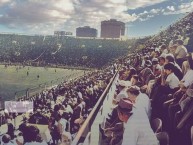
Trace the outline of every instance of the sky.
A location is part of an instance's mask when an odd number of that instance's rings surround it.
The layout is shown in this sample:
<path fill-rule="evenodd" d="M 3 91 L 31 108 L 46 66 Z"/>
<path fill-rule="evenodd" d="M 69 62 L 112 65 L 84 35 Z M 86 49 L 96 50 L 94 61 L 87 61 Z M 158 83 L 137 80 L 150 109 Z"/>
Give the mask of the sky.
<path fill-rule="evenodd" d="M 98 34 L 100 34 L 100 25 L 102 20 L 116 19 L 122 21 L 126 23 L 126 35 L 129 37 L 136 37 L 152 35 L 157 33 L 170 25 L 186 15 L 193 10 L 193 0 L 0 0 L 0 33 L 9 33 L 32 34 L 43 34 L 41 35 L 53 34 L 55 30 L 60 31 L 64 31 L 73 32 L 73 35 L 75 35 L 75 31 L 77 27 L 88 26 L 98 29 Z"/>

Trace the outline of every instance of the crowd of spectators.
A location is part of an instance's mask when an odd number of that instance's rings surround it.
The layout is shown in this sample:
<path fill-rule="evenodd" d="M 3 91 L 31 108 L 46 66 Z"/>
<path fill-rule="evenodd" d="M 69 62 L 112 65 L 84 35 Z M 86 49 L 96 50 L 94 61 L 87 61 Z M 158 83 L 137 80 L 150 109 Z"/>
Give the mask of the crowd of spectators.
<path fill-rule="evenodd" d="M 1 115 L 4 116 L 4 120 L 7 124 L 8 128 L 6 134 L 1 135 L 1 144 L 27 144 L 31 145 L 38 144 L 54 144 L 52 145 L 68 143 L 69 145 L 76 134 L 82 124 L 94 106 L 100 96 L 103 92 L 113 75 L 112 69 L 110 67 L 104 70 L 92 72 L 80 78 L 69 82 L 65 82 L 48 90 L 42 92 L 33 97 L 27 99 L 27 101 L 33 102 L 34 108 L 33 113 L 28 114 L 14 113 L 9 113 L 1 110 Z M 22 122 L 19 126 L 17 129 L 12 122 L 11 124 L 11 120 L 16 118 L 19 114 L 23 116 Z M 43 139 L 41 133 L 41 125 L 46 126 L 46 130 L 48 131 L 48 135 Z M 30 124 L 36 124 L 40 125 L 40 128 L 36 126 Z"/>
<path fill-rule="evenodd" d="M 106 116 L 106 120 L 100 126 L 100 131 L 102 138 L 102 144 L 120 145 L 118 144 L 126 145 L 130 144 L 135 145 L 154 145 L 163 144 L 178 145 L 176 144 L 185 145 L 193 144 L 191 141 L 193 137 L 191 126 L 193 126 L 193 107 L 192 109 L 193 101 L 193 55 L 192 46 L 189 46 L 192 40 L 191 36 L 193 32 L 193 13 L 191 13 L 176 24 L 172 25 L 165 31 L 163 31 L 158 35 L 149 40 L 144 44 L 144 48 L 129 55 L 129 57 L 125 57 L 122 64 L 122 68 L 119 72 L 119 77 L 116 83 L 116 90 L 113 101 L 114 109 Z M 186 40 L 190 38 L 190 42 Z"/>
<path fill-rule="evenodd" d="M 65 82 L 52 89 L 43 92 L 34 97 L 28 99 L 34 102 L 34 112 L 23 118 L 23 121 L 16 132 L 14 129 L 14 124 L 9 123 L 10 118 L 11 120 L 16 115 L 8 114 L 2 114 L 7 116 L 6 120 L 8 127 L 7 133 L 2 135 L 1 140 L 1 144 L 16 144 L 20 145 L 51 144 L 66 143 L 71 141 L 102 93 L 112 77 L 119 65 L 121 65 L 121 70 L 119 70 L 119 78 L 117 82 L 117 90 L 114 96 L 113 104 L 118 105 L 113 110 L 106 120 L 106 127 L 104 130 L 104 135 L 110 131 L 114 132 L 106 139 L 107 144 L 116 144 L 120 141 L 122 145 L 158 145 L 161 139 L 158 137 L 161 132 L 166 132 L 169 136 L 170 145 L 174 145 L 178 144 L 185 145 L 191 145 L 191 136 L 193 123 L 192 119 L 193 89 L 193 58 L 192 47 L 188 46 L 191 42 L 186 39 L 191 40 L 193 20 L 193 12 L 180 21 L 146 42 L 142 50 L 131 54 L 115 64 L 103 70 L 93 72 L 77 80 L 69 82 Z M 43 139 L 40 128 L 30 125 L 36 123 L 46 126 L 49 132 L 51 139 Z M 158 119 L 162 121 L 161 128 L 154 129 L 151 123 L 153 119 Z M 120 133 L 115 132 L 117 123 L 123 123 L 123 125 L 118 125 L 118 129 L 123 128 Z M 102 55 L 104 50 L 100 47 Z M 179 125 L 183 119 L 183 124 Z M 109 50 L 113 52 L 116 50 Z"/>
<path fill-rule="evenodd" d="M 59 37 L 55 36 L 29 36 L 5 34 L 0 34 L 0 61 L 2 62 L 21 63 L 25 63 L 29 65 L 34 65 L 36 62 L 43 66 L 47 65 L 52 64 L 71 66 L 94 68 L 100 68 L 105 65 L 109 62 L 119 57 L 128 53 L 128 47 L 134 40 L 121 41 L 114 39 L 83 39 L 64 36 Z"/>

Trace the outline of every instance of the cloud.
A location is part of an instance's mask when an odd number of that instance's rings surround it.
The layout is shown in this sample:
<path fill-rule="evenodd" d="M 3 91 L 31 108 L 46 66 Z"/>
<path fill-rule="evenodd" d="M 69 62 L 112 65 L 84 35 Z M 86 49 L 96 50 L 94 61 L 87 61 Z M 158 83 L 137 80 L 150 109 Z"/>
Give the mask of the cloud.
<path fill-rule="evenodd" d="M 193 11 L 193 2 L 188 2 L 190 3 L 183 3 L 176 8 L 177 9 L 173 8 L 173 6 L 170 7 L 169 5 L 167 8 L 168 11 L 166 11 L 162 14 L 166 15 L 177 14 L 182 14 Z"/>
<path fill-rule="evenodd" d="M 174 6 L 167 6 L 167 9 L 171 11 L 175 11 L 175 10 Z"/>
<path fill-rule="evenodd" d="M 13 1 L 11 4 L 7 5 L 7 11 L 3 12 L 1 17 L 0 18 L 0 24 L 8 26 L 10 28 L 16 28 L 20 27 L 21 29 L 25 30 L 29 29 L 29 31 L 34 32 L 42 31 L 42 25 L 49 26 L 51 32 L 56 26 L 56 28 L 61 26 L 66 21 L 71 18 L 72 13 L 73 14 L 74 10 L 74 6 L 73 1 L 69 0 L 65 0 L 65 4 L 63 0 L 57 0 L 56 4 L 55 0 L 49 0 L 49 4 L 46 0 L 40 0 L 42 1 L 36 0 L 26 0 L 24 1 Z"/>
<path fill-rule="evenodd" d="M 156 14 L 160 12 L 162 10 L 158 9 L 153 9 L 149 12 L 155 14 Z"/>
<path fill-rule="evenodd" d="M 159 13 L 160 9 L 153 9 L 150 11 L 144 11 L 143 13 L 144 17 L 142 17 L 142 14 L 128 14 L 127 9 L 134 9 L 148 6 L 160 3 L 167 0 L 136 0 L 134 1 L 126 0 L 68 0 L 15 0 L 0 0 L 0 6 L 7 8 L 0 12 L 0 24 L 9 28 L 15 29 L 19 29 L 25 32 L 30 33 L 36 33 L 53 34 L 53 30 L 61 30 L 72 31 L 74 32 L 76 27 L 88 25 L 95 28 L 100 29 L 100 21 L 107 20 L 113 18 L 125 22 L 131 22 L 135 21 L 139 19 L 144 20 L 147 18 L 153 17 L 152 13 L 153 14 Z"/>
<path fill-rule="evenodd" d="M 138 17 L 136 18 L 140 21 L 146 21 L 150 19 L 151 18 L 155 17 L 155 16 L 160 14 L 163 10 L 164 9 L 159 8 L 161 9 L 152 9 L 148 11 L 146 9 L 144 12 L 137 14 Z"/>
<path fill-rule="evenodd" d="M 193 2 L 189 2 L 191 3 L 183 3 L 183 4 L 179 6 L 179 11 L 182 13 L 189 12 L 193 10 Z"/>
<path fill-rule="evenodd" d="M 0 7 L 12 1 L 10 0 L 0 0 Z"/>
<path fill-rule="evenodd" d="M 135 8 L 145 7 L 153 5 L 164 2 L 164 1 L 168 1 L 166 0 L 134 0 L 136 1 L 130 0 L 126 0 L 127 2 L 128 9 L 137 9 Z"/>

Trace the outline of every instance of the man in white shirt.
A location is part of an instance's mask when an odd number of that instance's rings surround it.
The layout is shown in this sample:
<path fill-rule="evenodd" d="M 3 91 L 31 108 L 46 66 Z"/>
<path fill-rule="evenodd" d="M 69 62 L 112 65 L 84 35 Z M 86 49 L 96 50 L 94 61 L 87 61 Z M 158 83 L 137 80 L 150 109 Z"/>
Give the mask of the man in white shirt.
<path fill-rule="evenodd" d="M 151 128 L 151 127 L 147 118 L 145 112 L 144 115 L 141 113 L 139 116 L 139 112 L 141 112 L 141 111 L 138 112 L 137 108 L 134 109 L 136 110 L 132 112 L 133 105 L 131 101 L 130 100 L 125 98 L 126 99 L 121 99 L 118 105 L 118 115 L 120 120 L 124 122 L 124 129 L 125 127 L 123 138 L 122 145 L 157 145 L 159 144 L 157 139 L 156 136 Z"/>
<path fill-rule="evenodd" d="M 170 89 L 173 89 L 178 88 L 179 82 L 179 80 L 176 75 L 172 72 L 169 74 L 168 75 L 166 79 L 166 84 L 169 85 Z M 167 71 L 168 71 L 168 70 L 167 69 Z"/>
<path fill-rule="evenodd" d="M 185 48 L 183 45 L 184 42 L 181 40 L 177 40 L 177 44 L 178 46 L 175 52 L 176 62 L 180 65 L 178 66 L 182 67 L 182 64 L 186 57 L 188 53 L 187 52 L 186 46 Z"/>
<path fill-rule="evenodd" d="M 139 109 L 137 110 L 139 110 L 145 113 L 150 120 L 151 116 L 151 103 L 149 97 L 145 94 L 140 92 L 140 88 L 137 87 L 137 86 L 133 86 L 128 89 L 127 90 L 127 94 L 129 98 L 134 104 L 135 107 Z"/>
<path fill-rule="evenodd" d="M 181 82 L 186 88 L 192 84 L 193 82 L 193 70 L 191 69 L 189 69 L 186 73 L 181 81 Z"/>
<path fill-rule="evenodd" d="M 179 81 L 178 77 L 174 74 L 174 67 L 175 67 L 173 63 L 169 63 L 165 65 L 164 68 L 165 72 L 166 73 L 162 74 L 162 78 L 161 85 L 163 86 L 161 90 L 159 90 L 161 94 L 170 94 L 170 93 L 172 94 L 177 91 L 177 90 L 179 87 Z M 167 75 L 167 77 L 165 80 L 165 75 Z M 162 92 L 163 91 L 165 92 Z"/>
<path fill-rule="evenodd" d="M 161 47 L 161 54 L 168 54 L 169 53 L 166 45 L 164 43 Z"/>
<path fill-rule="evenodd" d="M 193 53 L 191 53 L 190 55 L 189 53 L 188 60 L 189 69 L 188 67 L 187 71 L 180 82 L 180 86 L 179 84 L 180 88 L 188 88 L 188 85 L 189 87 L 192 83 L 193 85 Z"/>

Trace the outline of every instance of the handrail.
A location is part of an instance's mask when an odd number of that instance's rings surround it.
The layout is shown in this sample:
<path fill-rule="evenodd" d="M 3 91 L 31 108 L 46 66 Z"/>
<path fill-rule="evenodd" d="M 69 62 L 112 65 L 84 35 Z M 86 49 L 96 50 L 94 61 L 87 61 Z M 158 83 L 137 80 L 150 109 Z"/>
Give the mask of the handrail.
<path fill-rule="evenodd" d="M 71 145 L 76 145 L 78 144 L 80 139 L 86 128 L 88 124 L 91 120 L 92 119 L 93 119 L 92 117 L 96 111 L 100 109 L 99 106 L 104 100 L 108 91 L 110 88 L 114 80 L 117 75 L 118 71 L 117 71 L 112 78 L 110 82 L 107 86 L 105 90 L 103 92 L 99 99 L 94 107 L 85 121 L 79 130 Z"/>

